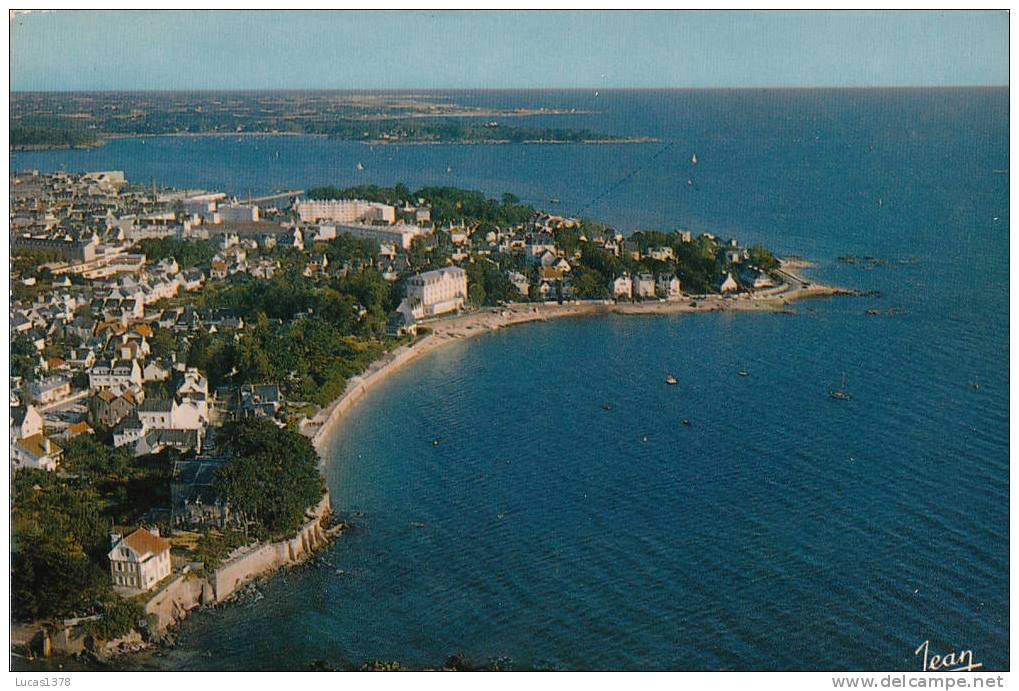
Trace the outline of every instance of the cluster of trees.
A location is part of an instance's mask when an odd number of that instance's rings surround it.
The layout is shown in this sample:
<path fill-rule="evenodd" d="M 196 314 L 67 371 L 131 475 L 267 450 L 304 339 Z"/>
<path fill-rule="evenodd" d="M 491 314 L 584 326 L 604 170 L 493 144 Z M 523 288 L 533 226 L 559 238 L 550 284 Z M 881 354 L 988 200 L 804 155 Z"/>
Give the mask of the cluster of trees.
<path fill-rule="evenodd" d="M 471 120 L 455 120 L 449 119 L 435 120 L 407 119 L 402 120 L 346 121 L 340 120 L 314 129 L 335 139 L 372 141 L 385 140 L 412 142 L 473 143 L 570 142 L 579 143 L 593 141 L 620 141 L 628 138 L 594 132 L 587 129 L 553 128 L 538 128 L 484 123 Z"/>
<path fill-rule="evenodd" d="M 23 126 L 19 125 L 10 128 L 10 146 L 14 148 L 69 148 L 101 145 L 102 143 L 95 131 L 62 127 L 32 126 Z"/>
<path fill-rule="evenodd" d="M 348 378 L 360 372 L 386 349 L 386 318 L 400 300 L 399 287 L 389 283 L 376 270 L 368 268 L 330 277 L 324 282 L 312 283 L 292 266 L 270 280 L 241 280 L 226 287 L 214 295 L 214 306 L 230 309 L 244 317 L 251 326 L 242 333 L 200 334 L 191 341 L 187 356 L 188 365 L 197 367 L 206 373 L 212 385 L 281 382 L 288 399 L 326 404 L 342 392 Z M 329 244 L 335 252 L 345 253 L 344 244 L 359 245 L 348 237 Z"/>
<path fill-rule="evenodd" d="M 249 519 L 256 535 L 261 538 L 276 538 L 291 534 L 304 523 L 306 511 L 320 501 L 325 491 L 324 481 L 319 471 L 319 458 L 309 439 L 294 431 L 279 427 L 265 419 L 256 418 L 229 423 L 223 427 L 218 438 L 229 459 L 219 470 L 214 480 L 214 487 L 219 495 Z"/>
<path fill-rule="evenodd" d="M 137 247 L 146 257 L 147 261 L 151 263 L 157 262 L 169 257 L 174 257 L 182 270 L 208 264 L 218 251 L 215 243 L 208 240 L 182 240 L 171 237 L 163 238 L 147 238 L 138 242 Z"/>

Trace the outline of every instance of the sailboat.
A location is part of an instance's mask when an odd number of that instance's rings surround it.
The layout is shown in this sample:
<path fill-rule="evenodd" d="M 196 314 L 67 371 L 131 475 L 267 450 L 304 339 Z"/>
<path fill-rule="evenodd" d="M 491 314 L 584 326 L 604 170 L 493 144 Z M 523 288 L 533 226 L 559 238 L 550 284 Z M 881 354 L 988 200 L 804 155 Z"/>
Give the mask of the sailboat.
<path fill-rule="evenodd" d="M 830 397 L 834 399 L 846 401 L 851 400 L 851 396 L 845 391 L 846 379 L 844 371 L 843 373 L 840 388 L 833 390 L 829 390 Z"/>
<path fill-rule="evenodd" d="M 665 380 L 668 385 L 675 385 L 678 383 L 677 380 L 672 374 L 668 374 Z"/>
<path fill-rule="evenodd" d="M 358 162 L 356 166 L 356 170 L 359 171 L 363 171 L 364 169 L 364 165 L 360 162 Z"/>
<path fill-rule="evenodd" d="M 691 165 L 695 165 L 699 162 L 697 158 L 696 153 L 694 153 L 691 158 Z"/>

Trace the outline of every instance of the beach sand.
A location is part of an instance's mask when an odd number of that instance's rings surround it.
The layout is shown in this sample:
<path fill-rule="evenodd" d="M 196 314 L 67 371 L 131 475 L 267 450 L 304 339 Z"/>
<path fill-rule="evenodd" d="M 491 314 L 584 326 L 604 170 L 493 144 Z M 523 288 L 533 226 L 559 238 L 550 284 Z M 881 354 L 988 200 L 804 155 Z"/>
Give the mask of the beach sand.
<path fill-rule="evenodd" d="M 730 311 L 789 312 L 789 304 L 802 299 L 857 294 L 856 292 L 816 283 L 800 274 L 800 270 L 812 266 L 808 261 L 797 260 L 782 260 L 778 273 L 783 282 L 773 287 L 750 294 L 698 296 L 685 296 L 679 301 L 652 301 L 637 303 L 618 303 L 606 300 L 559 303 L 515 303 L 427 321 L 420 323 L 430 331 L 410 344 L 394 350 L 372 363 L 361 375 L 351 378 L 341 396 L 302 424 L 301 429 L 321 454 L 333 429 L 364 395 L 405 364 L 446 344 L 517 324 L 561 318 L 612 314 L 643 315 Z"/>

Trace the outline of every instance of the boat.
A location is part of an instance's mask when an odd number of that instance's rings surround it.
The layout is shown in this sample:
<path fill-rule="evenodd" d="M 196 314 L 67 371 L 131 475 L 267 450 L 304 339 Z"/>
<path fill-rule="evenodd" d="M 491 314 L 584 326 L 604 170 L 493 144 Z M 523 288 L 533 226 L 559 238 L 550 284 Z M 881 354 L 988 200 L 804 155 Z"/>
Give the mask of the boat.
<path fill-rule="evenodd" d="M 685 426 L 690 426 L 691 422 L 687 419 L 683 419 L 681 423 Z"/>
<path fill-rule="evenodd" d="M 699 162 L 697 158 L 696 153 L 694 153 L 691 158 L 691 165 L 695 165 Z"/>
<path fill-rule="evenodd" d="M 452 167 L 448 165 L 446 171 L 447 173 L 451 173 L 452 171 Z"/>
<path fill-rule="evenodd" d="M 746 370 L 739 370 L 737 374 L 742 377 L 746 377 L 750 376 L 750 372 Z"/>
<path fill-rule="evenodd" d="M 840 388 L 833 390 L 829 390 L 830 397 L 836 400 L 846 401 L 851 400 L 851 396 L 845 390 L 845 373 L 842 374 L 842 379 Z"/>
<path fill-rule="evenodd" d="M 600 407 L 603 411 L 610 412 L 612 409 L 610 405 L 608 404 L 604 404 Z"/>
<path fill-rule="evenodd" d="M 360 162 L 358 162 L 356 166 L 356 170 L 361 171 L 362 171 L 365 169 L 363 164 Z"/>
<path fill-rule="evenodd" d="M 433 439 L 432 441 L 432 445 L 434 446 L 438 446 L 440 442 L 439 443 L 439 439 Z"/>
<path fill-rule="evenodd" d="M 666 376 L 665 382 L 669 385 L 676 385 L 678 382 L 676 378 L 671 374 L 670 374 Z"/>

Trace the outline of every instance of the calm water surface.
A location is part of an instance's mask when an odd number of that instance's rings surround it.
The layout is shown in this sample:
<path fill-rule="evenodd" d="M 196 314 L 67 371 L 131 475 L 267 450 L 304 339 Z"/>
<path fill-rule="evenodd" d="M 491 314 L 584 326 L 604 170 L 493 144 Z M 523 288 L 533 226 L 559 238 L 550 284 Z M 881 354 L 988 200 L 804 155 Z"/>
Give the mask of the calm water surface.
<path fill-rule="evenodd" d="M 935 652 L 970 648 L 987 669 L 1008 669 L 1008 174 L 1007 90 L 463 93 L 452 97 L 479 105 L 569 107 L 599 112 L 554 122 L 661 138 L 657 143 L 623 146 L 368 146 L 307 138 L 117 140 L 98 150 L 18 153 L 11 168 L 122 169 L 134 180 L 247 194 L 282 187 L 367 183 L 447 184 L 516 194 L 532 203 L 609 220 L 623 228 L 691 226 L 816 259 L 815 277 L 881 294 L 801 303 L 795 313 L 591 318 L 525 325 L 450 346 L 399 372 L 365 399 L 329 443 L 327 475 L 335 507 L 358 526 L 327 551 L 321 562 L 285 573 L 260 589 L 264 599 L 197 614 L 182 625 L 180 646 L 131 665 L 168 669 L 299 669 L 395 659 L 410 667 L 436 665 L 455 652 L 524 669 L 917 669 L 913 650 L 926 639 Z M 889 262 L 869 271 L 839 263 L 838 254 L 874 255 Z M 833 402 L 826 391 L 845 371 L 852 402 Z M 669 371 L 681 380 L 674 388 L 662 384 Z"/>

